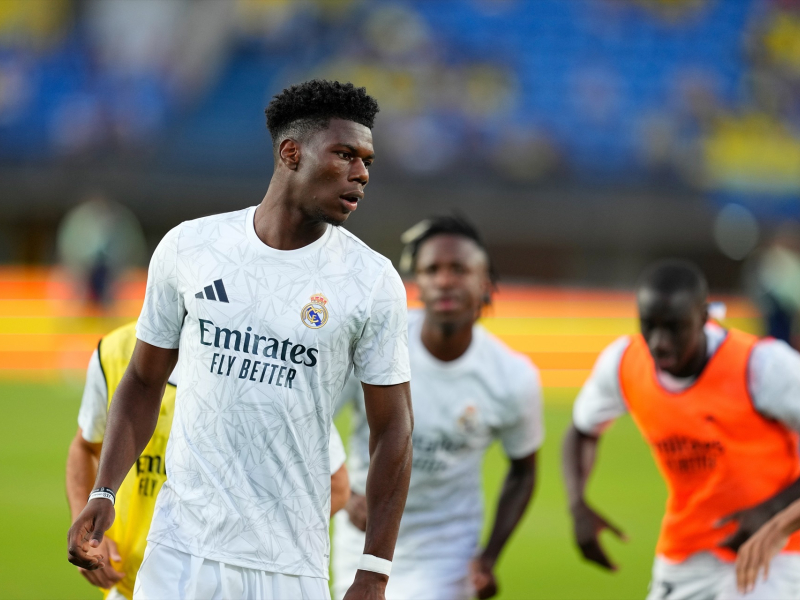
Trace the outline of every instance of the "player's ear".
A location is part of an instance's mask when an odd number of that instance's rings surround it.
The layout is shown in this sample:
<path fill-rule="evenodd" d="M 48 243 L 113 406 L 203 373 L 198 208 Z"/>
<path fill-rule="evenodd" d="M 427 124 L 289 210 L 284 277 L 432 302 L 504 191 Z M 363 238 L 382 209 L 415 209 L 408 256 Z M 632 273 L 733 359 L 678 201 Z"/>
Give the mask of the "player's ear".
<path fill-rule="evenodd" d="M 297 170 L 299 163 L 301 154 L 300 147 L 297 141 L 290 138 L 286 138 L 280 143 L 278 153 L 279 158 L 283 165 L 292 170 Z"/>
<path fill-rule="evenodd" d="M 483 307 L 487 307 L 491 305 L 492 297 L 493 285 L 489 270 L 489 265 L 487 264 L 483 280 L 482 298 L 481 299 Z"/>

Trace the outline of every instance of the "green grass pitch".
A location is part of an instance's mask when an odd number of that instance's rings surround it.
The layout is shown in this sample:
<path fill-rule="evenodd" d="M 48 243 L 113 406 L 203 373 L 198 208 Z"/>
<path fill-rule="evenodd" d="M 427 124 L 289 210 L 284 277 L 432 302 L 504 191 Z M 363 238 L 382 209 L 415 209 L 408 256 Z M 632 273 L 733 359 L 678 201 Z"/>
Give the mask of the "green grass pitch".
<path fill-rule="evenodd" d="M 603 538 L 610 553 L 621 569 L 610 575 L 581 561 L 573 545 L 560 475 L 560 440 L 569 422 L 570 406 L 576 390 L 546 390 L 546 414 L 547 440 L 540 454 L 540 477 L 534 502 L 501 559 L 498 571 L 502 599 L 632 599 L 645 597 L 661 513 L 665 499 L 665 490 L 648 451 L 629 418 L 622 419 L 607 434 L 601 446 L 598 467 L 590 487 L 590 498 L 594 505 L 627 533 L 631 540 L 625 545 L 606 533 Z M 81 388 L 76 384 L 39 384 L 2 382 L 0 388 L 4 416 L 0 422 L 0 461 L 3 483 L 0 523 L 4 542 L 0 548 L 0 598 L 61 599 L 100 598 L 99 592 L 86 583 L 66 560 L 66 534 L 70 521 L 64 491 L 64 470 L 67 448 L 75 431 Z M 491 516 L 506 464 L 497 446 L 490 451 L 484 466 L 487 516 Z"/>

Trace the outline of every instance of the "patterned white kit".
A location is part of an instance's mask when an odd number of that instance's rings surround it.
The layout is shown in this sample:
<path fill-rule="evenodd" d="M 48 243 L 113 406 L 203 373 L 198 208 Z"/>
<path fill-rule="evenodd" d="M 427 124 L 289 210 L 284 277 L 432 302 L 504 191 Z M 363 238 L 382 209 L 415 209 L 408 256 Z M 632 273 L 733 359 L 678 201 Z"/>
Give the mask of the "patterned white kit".
<path fill-rule="evenodd" d="M 144 307 L 137 326 L 138 339 L 161 348 L 180 348 L 180 376 L 174 421 L 166 456 L 168 479 L 158 498 L 148 541 L 220 563 L 275 573 L 328 578 L 330 481 L 329 440 L 333 407 L 352 370 L 364 383 L 390 385 L 409 381 L 405 290 L 392 264 L 342 228 L 330 226 L 319 240 L 296 251 L 278 251 L 263 244 L 254 231 L 255 207 L 183 223 L 164 236 L 151 261 Z"/>
<path fill-rule="evenodd" d="M 748 369 L 748 386 L 754 408 L 766 418 L 780 421 L 796 431 L 800 430 L 800 355 L 784 342 L 767 339 L 757 342 L 751 353 Z M 656 556 L 648 600 L 701 600 L 731 600 L 743 598 L 736 592 L 734 564 L 723 562 L 710 553 L 696 553 L 680 563 L 674 563 L 661 556 Z M 612 422 L 628 411 L 620 386 L 619 371 L 622 358 L 630 342 L 630 337 L 626 336 L 613 341 L 598 357 L 591 375 L 578 395 L 573 408 L 573 421 L 576 428 L 587 434 L 599 435 Z M 769 578 L 766 582 L 760 581 L 755 591 L 745 597 L 752 600 L 780 600 L 800 597 L 800 555 L 793 553 L 782 553 L 773 560 Z M 688 388 L 695 383 L 696 377 L 678 378 L 660 370 L 657 374 L 659 382 L 666 390 L 677 393 Z M 707 323 L 705 327 L 708 357 L 712 357 L 720 347 L 727 334 L 726 330 L 713 323 Z"/>
<path fill-rule="evenodd" d="M 655 558 L 649 591 L 646 600 L 794 600 L 800 597 L 800 553 L 782 553 L 773 558 L 770 564 L 770 574 L 767 580 L 759 579 L 754 589 L 749 594 L 739 594 L 736 585 L 735 563 L 722 561 L 710 553 L 702 552 L 693 555 L 681 563 L 673 563 L 660 557 Z"/>
<path fill-rule="evenodd" d="M 410 487 L 394 556 L 392 572 L 387 589 L 387 599 L 421 597 L 418 590 L 427 589 L 428 596 L 444 599 L 467 598 L 471 595 L 467 584 L 468 564 L 476 551 L 483 519 L 481 465 L 486 450 L 496 438 L 500 440 L 507 455 L 512 458 L 522 458 L 537 450 L 544 440 L 541 388 L 538 372 L 527 357 L 514 352 L 478 325 L 473 328 L 473 340 L 465 355 L 449 363 L 437 360 L 426 350 L 420 338 L 424 314 L 420 311 L 409 314 L 409 346 L 412 374 L 411 386 L 415 423 L 413 438 L 414 454 Z M 351 524 L 343 510 L 335 520 L 333 568 L 334 572 L 334 595 L 341 598 L 354 577 L 356 565 L 364 543 L 364 535 Z M 358 386 L 351 381 L 342 397 L 344 402 L 354 397 L 353 432 L 350 440 L 348 465 L 353 491 L 364 493 L 369 462 L 369 432 Z"/>

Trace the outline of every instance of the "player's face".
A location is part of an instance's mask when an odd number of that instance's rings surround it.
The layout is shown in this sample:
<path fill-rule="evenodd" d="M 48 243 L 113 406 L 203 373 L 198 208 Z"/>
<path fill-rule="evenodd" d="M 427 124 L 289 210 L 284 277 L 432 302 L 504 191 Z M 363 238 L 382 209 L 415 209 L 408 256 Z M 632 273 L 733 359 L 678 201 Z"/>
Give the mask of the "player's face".
<path fill-rule="evenodd" d="M 658 368 L 676 376 L 683 377 L 697 374 L 689 372 L 698 362 L 698 356 L 705 356 L 703 328 L 707 319 L 707 310 L 705 305 L 698 302 L 692 294 L 684 291 L 671 294 L 666 294 L 645 288 L 640 290 L 637 297 L 639 310 L 641 331 L 648 345 L 651 354 Z"/>
<path fill-rule="evenodd" d="M 425 306 L 426 314 L 441 323 L 470 324 L 478 317 L 484 300 L 490 289 L 486 257 L 485 253 L 475 242 L 461 236 L 441 234 L 424 241 L 418 250 L 416 261 L 416 279 L 419 289 L 420 298 Z"/>
<path fill-rule="evenodd" d="M 334 225 L 342 225 L 364 196 L 364 189 L 370 179 L 368 170 L 374 159 L 371 130 L 361 124 L 341 119 L 332 119 L 328 127 L 312 134 L 302 145 L 302 153 L 297 172 L 297 184 L 302 208 L 307 215 Z"/>

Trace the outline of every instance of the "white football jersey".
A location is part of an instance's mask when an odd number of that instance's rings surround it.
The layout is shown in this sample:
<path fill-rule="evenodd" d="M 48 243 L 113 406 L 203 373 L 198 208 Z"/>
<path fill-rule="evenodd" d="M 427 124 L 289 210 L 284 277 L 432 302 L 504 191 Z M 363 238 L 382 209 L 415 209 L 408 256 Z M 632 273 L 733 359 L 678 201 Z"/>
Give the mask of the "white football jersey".
<path fill-rule="evenodd" d="M 421 310 L 409 314 L 409 349 L 412 376 L 411 391 L 415 422 L 413 436 L 413 462 L 410 486 L 394 556 L 393 573 L 404 571 L 404 562 L 443 558 L 468 560 L 475 554 L 483 519 L 481 464 L 486 450 L 498 438 L 510 458 L 522 458 L 537 450 L 544 440 L 541 387 L 538 371 L 528 358 L 511 350 L 479 325 L 474 326 L 472 342 L 465 354 L 453 361 L 443 362 L 433 357 L 422 344 L 420 336 L 424 315 Z M 362 397 L 352 379 L 342 397 L 342 402 L 354 400 L 353 429 L 350 440 L 348 466 L 352 490 L 364 494 L 369 460 L 369 434 Z M 337 553 L 340 548 L 337 529 Z"/>
<path fill-rule="evenodd" d="M 330 481 L 329 442 L 333 406 L 352 370 L 362 380 L 377 385 L 391 385 L 409 381 L 406 302 L 403 284 L 390 262 L 342 228 L 329 226 L 322 238 L 298 250 L 280 251 L 263 244 L 254 230 L 255 206 L 245 210 L 185 222 L 169 232 L 157 247 L 150 264 L 145 302 L 137 327 L 137 338 L 154 346 L 180 349 L 180 377 L 173 425 L 166 453 L 167 480 L 157 500 L 149 541 L 222 563 L 293 575 L 328 578 Z"/>

